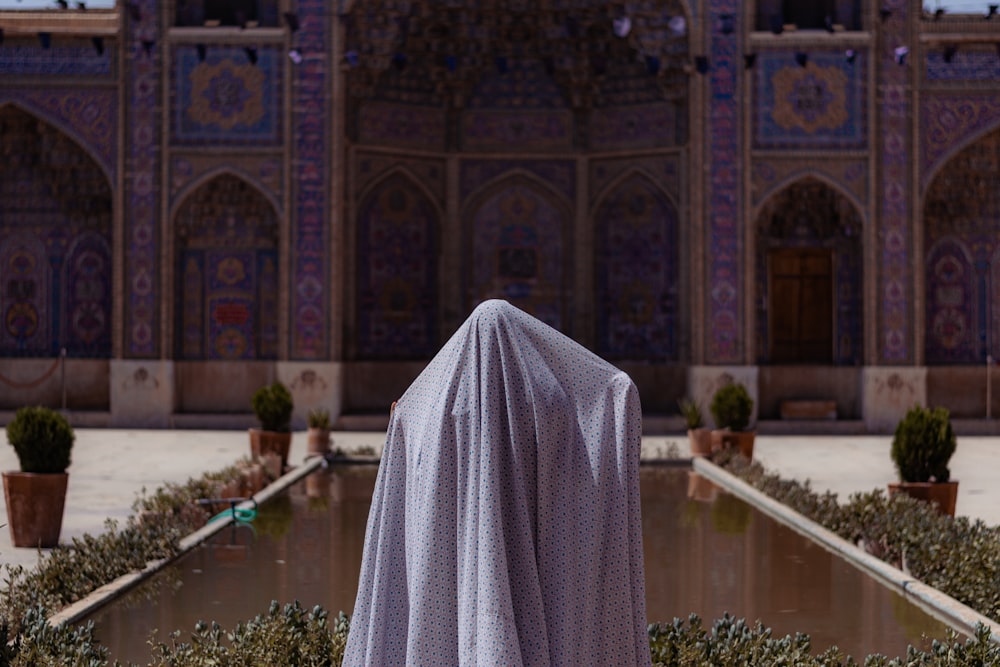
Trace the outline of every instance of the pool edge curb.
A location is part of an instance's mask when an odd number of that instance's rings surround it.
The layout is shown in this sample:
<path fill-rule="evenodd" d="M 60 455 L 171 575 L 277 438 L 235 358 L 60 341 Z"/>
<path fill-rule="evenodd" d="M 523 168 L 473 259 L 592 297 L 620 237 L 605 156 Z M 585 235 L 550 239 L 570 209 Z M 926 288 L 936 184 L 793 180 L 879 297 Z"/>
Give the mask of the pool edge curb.
<path fill-rule="evenodd" d="M 56 627 L 77 622 L 94 611 L 123 595 L 198 546 L 229 525 L 234 521 L 233 514 L 220 517 L 181 539 L 178 544 L 178 552 L 171 557 L 148 562 L 144 569 L 127 573 L 110 582 L 99 587 L 83 598 L 65 607 L 47 618 L 51 626 Z M 282 492 L 319 468 L 325 467 L 325 460 L 322 456 L 308 457 L 299 465 L 293 468 L 245 501 L 236 506 L 236 509 L 252 509 Z"/>
<path fill-rule="evenodd" d="M 976 625 L 980 623 L 989 628 L 992 642 L 1000 643 L 1000 624 L 992 620 L 957 600 L 871 555 L 834 533 L 760 491 L 706 459 L 697 456 L 692 462 L 692 468 L 729 492 L 750 503 L 765 514 L 814 541 L 833 553 L 842 557 L 850 563 L 915 604 L 929 614 L 965 635 L 974 636 Z"/>

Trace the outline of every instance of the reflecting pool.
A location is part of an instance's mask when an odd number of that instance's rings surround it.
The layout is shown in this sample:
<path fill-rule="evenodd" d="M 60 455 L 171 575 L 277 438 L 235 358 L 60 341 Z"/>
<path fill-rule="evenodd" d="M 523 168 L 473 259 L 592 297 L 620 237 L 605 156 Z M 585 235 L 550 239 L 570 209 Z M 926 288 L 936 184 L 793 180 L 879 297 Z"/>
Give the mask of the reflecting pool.
<path fill-rule="evenodd" d="M 641 469 L 647 612 L 650 621 L 666 621 L 696 613 L 708 623 L 726 613 L 752 621 L 759 619 L 779 636 L 801 632 L 810 634 L 815 652 L 836 645 L 859 660 L 874 651 L 893 657 L 904 655 L 907 645 L 930 646 L 924 637 L 943 638 L 947 627 L 860 571 L 804 537 L 770 519 L 687 468 L 650 466 Z M 110 648 L 112 657 L 145 665 L 149 657 L 148 639 L 153 631 L 161 642 L 175 629 L 185 638 L 198 620 L 217 620 L 226 629 L 266 611 L 272 599 L 284 603 L 298 600 L 305 606 L 321 605 L 332 612 L 352 610 L 357 587 L 366 521 L 377 468 L 354 466 L 313 474 L 262 508 L 255 523 L 226 529 L 138 589 L 92 615 L 99 640 Z"/>

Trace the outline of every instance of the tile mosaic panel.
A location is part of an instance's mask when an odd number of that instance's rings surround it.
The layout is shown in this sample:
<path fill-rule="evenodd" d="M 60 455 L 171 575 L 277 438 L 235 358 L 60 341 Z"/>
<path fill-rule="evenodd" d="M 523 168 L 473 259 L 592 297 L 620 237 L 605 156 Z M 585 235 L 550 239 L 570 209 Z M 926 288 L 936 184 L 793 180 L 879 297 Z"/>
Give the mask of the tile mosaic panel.
<path fill-rule="evenodd" d="M 676 360 L 679 322 L 678 222 L 676 209 L 663 193 L 645 177 L 634 175 L 618 186 L 600 206 L 595 217 L 597 257 L 597 352 L 607 358 L 660 362 Z"/>
<path fill-rule="evenodd" d="M 300 28 L 295 32 L 293 46 L 303 54 L 303 60 L 293 70 L 293 157 L 294 207 L 290 269 L 292 287 L 289 329 L 291 336 L 289 355 L 294 360 L 314 360 L 326 358 L 329 353 L 330 292 L 329 281 L 329 217 L 331 207 L 342 204 L 329 200 L 330 164 L 328 131 L 332 124 L 332 110 L 329 98 L 331 24 L 328 3 L 323 0 L 300 0 L 296 5 Z"/>
<path fill-rule="evenodd" d="M 754 147 L 762 149 L 775 148 L 832 148 L 853 149 L 864 148 L 867 139 L 866 120 L 867 103 L 865 94 L 868 73 L 864 56 L 859 54 L 854 62 L 848 63 L 842 52 L 822 52 L 810 51 L 805 68 L 796 63 L 794 52 L 768 52 L 758 54 L 754 68 L 756 89 L 754 115 Z"/>
<path fill-rule="evenodd" d="M 438 241 L 440 223 L 434 206 L 417 186 L 402 175 L 396 174 L 387 178 L 366 195 L 358 208 L 357 256 L 357 356 L 365 360 L 430 358 L 438 349 L 437 331 Z"/>
<path fill-rule="evenodd" d="M 223 144 L 277 145 L 281 142 L 282 92 L 282 68 L 284 61 L 278 48 L 257 48 L 257 64 L 250 62 L 244 48 L 214 45 L 205 49 L 205 57 L 202 61 L 195 46 L 180 45 L 173 48 L 173 76 L 174 96 L 171 114 L 171 139 L 174 144 L 197 145 L 206 143 Z"/>
<path fill-rule="evenodd" d="M 715 30 L 710 36 L 709 107 L 705 127 L 707 184 L 706 189 L 708 216 L 706 234 L 706 279 L 708 290 L 706 305 L 706 361 L 711 364 L 740 363 L 744 358 L 742 285 L 744 280 L 742 255 L 744 229 L 741 201 L 742 173 L 737 167 L 741 160 L 742 128 L 739 82 L 743 67 L 740 21 L 743 15 L 741 4 L 735 0 L 710 0 L 706 19 L 710 25 L 718 25 L 722 14 L 736 17 L 737 24 L 729 35 Z"/>
<path fill-rule="evenodd" d="M 565 301 L 565 253 L 563 237 L 566 224 L 566 215 L 561 208 L 536 186 L 519 179 L 501 185 L 472 212 L 472 251 L 467 256 L 465 275 L 469 277 L 469 311 L 478 303 L 491 298 L 503 298 L 553 327 L 561 330 L 563 323 L 563 305 Z"/>

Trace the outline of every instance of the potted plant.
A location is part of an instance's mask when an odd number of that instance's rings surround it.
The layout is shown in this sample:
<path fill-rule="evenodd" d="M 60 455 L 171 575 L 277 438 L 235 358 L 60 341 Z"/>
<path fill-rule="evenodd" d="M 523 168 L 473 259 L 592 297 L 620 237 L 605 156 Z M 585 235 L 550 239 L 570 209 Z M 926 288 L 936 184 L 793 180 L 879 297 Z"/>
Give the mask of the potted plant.
<path fill-rule="evenodd" d="M 330 431 L 331 427 L 329 410 L 317 408 L 310 411 L 307 416 L 308 438 L 307 456 L 325 455 L 330 450 Z"/>
<path fill-rule="evenodd" d="M 710 456 L 712 449 L 711 431 L 704 427 L 703 417 L 700 406 L 693 400 L 686 398 L 679 400 L 678 406 L 686 424 L 691 453 L 692 456 Z"/>
<path fill-rule="evenodd" d="M 287 466 L 288 454 L 291 442 L 291 419 L 294 407 L 292 396 L 288 389 L 279 381 L 263 386 L 255 391 L 252 397 L 252 407 L 261 427 L 249 429 L 253 461 L 259 461 L 268 454 L 279 456 L 281 471 Z"/>
<path fill-rule="evenodd" d="M 17 411 L 13 419 L 6 427 L 7 440 L 15 449 L 20 465 L 20 472 L 10 471 L 3 473 L 3 482 L 11 539 L 15 547 L 51 548 L 58 544 L 63 517 L 71 453 L 75 435 L 68 421 L 56 411 L 43 407 L 23 407 Z"/>
<path fill-rule="evenodd" d="M 754 403 L 747 390 L 742 384 L 731 382 L 718 389 L 713 396 L 710 406 L 710 410 L 717 428 L 712 431 L 712 451 L 724 449 L 736 449 L 745 457 L 752 458 L 755 436 L 755 432 L 749 429 Z"/>
<path fill-rule="evenodd" d="M 950 480 L 949 462 L 956 449 L 956 438 L 951 424 L 949 411 L 943 407 L 931 408 L 916 406 L 911 408 L 897 425 L 891 447 L 891 457 L 901 481 L 889 484 L 889 495 L 904 493 L 912 497 L 937 504 L 939 511 L 950 516 L 954 516 L 958 482 Z"/>

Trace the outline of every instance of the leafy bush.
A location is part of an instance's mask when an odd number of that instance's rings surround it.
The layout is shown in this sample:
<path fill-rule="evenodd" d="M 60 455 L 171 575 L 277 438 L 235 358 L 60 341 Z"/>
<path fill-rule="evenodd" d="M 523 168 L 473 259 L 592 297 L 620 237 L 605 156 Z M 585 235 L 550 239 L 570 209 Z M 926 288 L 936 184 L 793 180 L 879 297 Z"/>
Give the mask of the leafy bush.
<path fill-rule="evenodd" d="M 31 473 L 64 473 L 70 464 L 72 447 L 75 437 L 74 432 L 68 421 L 60 413 L 48 408 L 39 406 L 20 408 L 6 427 L 7 439 L 14 448 L 19 459 L 21 471 Z"/>
<path fill-rule="evenodd" d="M 256 617 L 245 624 L 238 624 L 232 632 L 226 632 L 216 623 L 209 624 L 199 622 L 189 643 L 180 641 L 181 632 L 172 633 L 169 645 L 161 642 L 152 646 L 152 663 L 160 667 L 195 667 L 213 665 L 296 665 L 306 667 L 333 667 L 341 664 L 350 623 L 343 612 L 335 619 L 331 630 L 327 612 L 318 606 L 307 612 L 297 601 L 282 607 L 273 600 L 267 613 Z"/>
<path fill-rule="evenodd" d="M 307 418 L 307 424 L 309 428 L 314 428 L 324 430 L 330 430 L 331 426 L 330 419 L 330 415 L 329 410 L 318 408 L 310 411 Z"/>
<path fill-rule="evenodd" d="M 956 437 L 953 431 L 948 410 L 942 407 L 932 409 L 916 406 L 909 410 L 905 416 L 897 425 L 891 447 L 891 456 L 902 482 L 948 482 L 950 474 L 948 464 L 956 448 Z"/>
<path fill-rule="evenodd" d="M 681 414 L 684 417 L 686 425 L 689 430 L 694 430 L 703 427 L 703 418 L 700 406 L 694 400 L 685 398 L 680 400 L 678 403 Z"/>
<path fill-rule="evenodd" d="M 727 615 L 715 622 L 711 629 L 705 629 L 700 618 L 694 614 L 686 621 L 677 618 L 671 624 L 652 624 L 648 629 L 653 667 L 741 667 L 745 665 L 794 665 L 798 667 L 845 667 L 858 665 L 851 657 L 845 657 L 835 646 L 818 655 L 812 655 L 810 636 L 801 634 L 776 639 L 769 629 L 758 623 L 752 627 L 742 619 L 735 619 Z M 864 661 L 865 667 L 977 667 L 996 664 L 1000 661 L 1000 646 L 991 642 L 989 628 L 979 625 L 974 636 L 962 642 L 954 631 L 949 631 L 945 641 L 934 641 L 929 652 L 910 647 L 905 657 L 890 659 L 877 654 L 869 656 Z"/>
<path fill-rule="evenodd" d="M 748 429 L 753 409 L 754 402 L 743 385 L 732 382 L 717 390 L 712 399 L 710 406 L 710 410 L 717 428 L 722 429 L 728 428 L 732 431 L 743 431 Z"/>
<path fill-rule="evenodd" d="M 210 508 L 200 507 L 193 502 L 199 498 L 219 497 L 222 487 L 234 480 L 240 480 L 241 468 L 230 466 L 220 471 L 208 473 L 198 479 L 190 479 L 185 485 L 169 484 L 149 496 L 140 497 L 133 506 L 134 514 L 128 518 L 123 528 L 111 520 L 106 525 L 108 531 L 98 536 L 87 535 L 73 539 L 70 544 L 53 550 L 32 569 L 6 565 L 3 585 L 0 589 L 0 626 L 5 626 L 16 638 L 33 609 L 43 607 L 54 612 L 87 596 L 94 590 L 130 572 L 143 569 L 149 561 L 172 557 L 178 553 L 180 539 L 202 526 L 210 517 Z"/>
<path fill-rule="evenodd" d="M 890 498 L 880 489 L 851 495 L 844 505 L 839 504 L 835 493 L 818 494 L 810 489 L 808 483 L 786 480 L 766 471 L 760 464 L 735 456 L 715 461 L 762 492 L 894 566 L 906 569 L 912 576 L 941 591 L 995 621 L 1000 622 L 1000 527 L 990 527 L 980 520 L 971 521 L 966 517 L 953 518 L 939 513 L 933 506 L 900 493 Z"/>
<path fill-rule="evenodd" d="M 291 418 L 294 407 L 292 396 L 288 389 L 280 381 L 276 381 L 271 384 L 258 388 L 252 396 L 252 408 L 264 431 L 286 432 L 290 430 Z"/>

